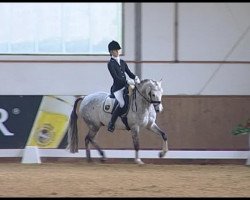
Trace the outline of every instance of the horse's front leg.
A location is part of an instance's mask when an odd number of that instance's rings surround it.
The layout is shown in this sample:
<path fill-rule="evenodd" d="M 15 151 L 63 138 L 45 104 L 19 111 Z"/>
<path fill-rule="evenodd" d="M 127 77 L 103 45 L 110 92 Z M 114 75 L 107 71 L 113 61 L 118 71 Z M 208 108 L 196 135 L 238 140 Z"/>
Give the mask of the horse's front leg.
<path fill-rule="evenodd" d="M 157 134 L 158 134 L 162 137 L 163 141 L 162 150 L 159 154 L 160 159 L 161 158 L 165 156 L 167 151 L 168 151 L 168 145 L 167 138 L 167 134 L 160 129 L 157 125 L 157 124 L 154 123 L 150 126 L 146 128 L 152 131 Z"/>
<path fill-rule="evenodd" d="M 139 135 L 138 137 L 139 131 L 139 126 L 135 126 L 137 127 L 132 127 L 131 130 L 133 142 L 135 151 L 135 163 L 140 164 L 144 164 L 144 163 L 139 157 Z"/>

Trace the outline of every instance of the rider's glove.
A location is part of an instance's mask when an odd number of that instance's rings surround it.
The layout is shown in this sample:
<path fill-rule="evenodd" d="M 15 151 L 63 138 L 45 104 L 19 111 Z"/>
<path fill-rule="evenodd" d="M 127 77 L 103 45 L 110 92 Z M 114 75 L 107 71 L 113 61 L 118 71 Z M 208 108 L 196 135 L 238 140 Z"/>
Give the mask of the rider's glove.
<path fill-rule="evenodd" d="M 134 79 L 136 84 L 139 84 L 140 82 L 140 80 L 138 76 L 136 76 L 135 79 Z"/>
<path fill-rule="evenodd" d="M 127 82 L 127 84 L 131 85 L 135 85 L 135 81 L 131 79 L 128 79 Z"/>

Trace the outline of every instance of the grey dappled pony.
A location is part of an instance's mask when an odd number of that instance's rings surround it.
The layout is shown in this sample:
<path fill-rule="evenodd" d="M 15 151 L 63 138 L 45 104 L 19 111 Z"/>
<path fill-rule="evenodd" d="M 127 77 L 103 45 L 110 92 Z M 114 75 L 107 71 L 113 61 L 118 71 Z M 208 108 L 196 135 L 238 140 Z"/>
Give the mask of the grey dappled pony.
<path fill-rule="evenodd" d="M 129 105 L 129 110 L 127 116 L 128 124 L 131 130 L 132 137 L 135 151 L 135 162 L 138 164 L 143 164 L 142 160 L 139 157 L 139 139 L 138 135 L 141 128 L 146 128 L 156 134 L 160 135 L 163 140 L 162 150 L 159 154 L 160 158 L 164 157 L 167 151 L 168 151 L 167 134 L 158 127 L 156 123 L 156 116 L 157 112 L 161 112 L 163 108 L 161 101 L 163 90 L 161 86 L 161 81 L 154 81 L 150 79 L 144 79 L 139 84 L 135 84 L 135 87 L 131 96 L 130 95 L 131 101 Z M 78 98 L 75 102 L 73 110 L 71 114 L 68 130 L 68 148 L 72 154 L 78 152 L 78 140 L 77 117 L 76 109 L 79 101 L 82 100 L 79 107 L 79 115 L 83 118 L 87 125 L 89 129 L 88 133 L 85 138 L 85 142 L 86 154 L 88 161 L 91 161 L 90 149 L 89 144 L 90 143 L 96 148 L 101 156 L 101 160 L 104 161 L 106 158 L 104 152 L 95 141 L 94 139 L 101 126 L 107 126 L 111 118 L 111 114 L 104 111 L 103 108 L 103 104 L 107 96 L 111 94 L 102 92 L 98 92 L 88 95 L 83 98 Z M 116 120 L 115 130 L 127 130 L 125 126 L 120 117 Z M 109 134 L 115 134 L 113 133 L 106 133 Z"/>

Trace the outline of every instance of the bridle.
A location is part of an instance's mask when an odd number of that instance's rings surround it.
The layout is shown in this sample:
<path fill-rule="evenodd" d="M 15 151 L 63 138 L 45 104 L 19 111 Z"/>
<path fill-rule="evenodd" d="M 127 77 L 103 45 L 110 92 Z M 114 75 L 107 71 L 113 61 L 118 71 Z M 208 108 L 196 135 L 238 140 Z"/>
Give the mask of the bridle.
<path fill-rule="evenodd" d="M 154 107 L 162 103 L 160 102 L 162 101 L 158 101 L 152 100 L 151 94 L 151 90 L 149 94 L 150 98 L 151 99 L 146 98 L 140 91 L 135 84 L 135 90 L 136 88 L 135 92 L 137 90 L 140 95 L 141 96 L 149 103 L 154 105 Z M 135 100 L 136 96 L 136 92 L 133 93 L 133 97 Z M 136 106 L 136 111 L 137 109 L 137 104 Z"/>

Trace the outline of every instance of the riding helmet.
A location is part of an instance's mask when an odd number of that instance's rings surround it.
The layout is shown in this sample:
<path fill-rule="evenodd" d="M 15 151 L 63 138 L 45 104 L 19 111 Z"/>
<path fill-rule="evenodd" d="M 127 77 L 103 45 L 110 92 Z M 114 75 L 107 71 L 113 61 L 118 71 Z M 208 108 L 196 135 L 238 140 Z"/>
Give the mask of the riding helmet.
<path fill-rule="evenodd" d="M 109 44 L 108 47 L 109 52 L 112 50 L 120 50 L 121 48 L 118 42 L 117 42 L 113 40 L 113 42 L 112 40 Z"/>

